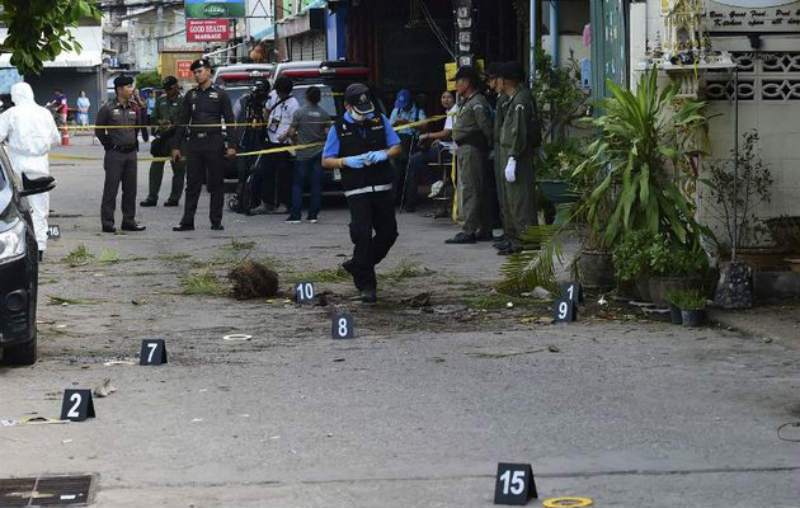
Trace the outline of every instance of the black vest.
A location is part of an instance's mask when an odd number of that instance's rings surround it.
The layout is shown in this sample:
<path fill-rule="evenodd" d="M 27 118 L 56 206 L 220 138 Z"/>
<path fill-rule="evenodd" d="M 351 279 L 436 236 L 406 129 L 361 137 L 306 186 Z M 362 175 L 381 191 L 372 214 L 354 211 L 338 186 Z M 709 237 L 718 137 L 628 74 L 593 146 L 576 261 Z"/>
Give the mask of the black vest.
<path fill-rule="evenodd" d="M 367 152 L 387 149 L 386 134 L 382 117 L 378 117 L 367 121 L 362 125 L 349 123 L 342 119 L 337 122 L 335 126 L 340 144 L 338 157 L 342 158 L 359 155 Z M 345 191 L 362 188 L 368 186 L 392 184 L 394 179 L 392 167 L 388 160 L 381 163 L 358 169 L 346 168 L 341 168 L 342 184 Z"/>

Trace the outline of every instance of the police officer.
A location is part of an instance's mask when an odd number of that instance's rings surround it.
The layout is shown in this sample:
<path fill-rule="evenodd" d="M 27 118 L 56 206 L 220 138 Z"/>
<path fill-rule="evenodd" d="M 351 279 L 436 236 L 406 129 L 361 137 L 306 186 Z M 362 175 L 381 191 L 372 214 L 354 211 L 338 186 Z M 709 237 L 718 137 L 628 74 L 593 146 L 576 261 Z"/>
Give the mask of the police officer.
<path fill-rule="evenodd" d="M 341 170 L 342 182 L 351 215 L 350 234 L 354 246 L 353 257 L 342 265 L 353 277 L 356 288 L 360 291 L 359 299 L 365 303 L 377 302 L 376 290 L 377 286 L 375 267 L 385 257 L 398 236 L 394 205 L 394 195 L 392 191 L 394 174 L 389 160 L 400 156 L 402 151 L 401 141 L 385 116 L 376 112 L 368 87 L 358 82 L 347 87 L 345 94 L 345 104 L 346 112 L 329 131 L 322 156 L 322 166 L 327 169 L 337 169 Z"/>
<path fill-rule="evenodd" d="M 236 148 L 231 128 L 223 129 L 220 125 L 223 121 L 229 125 L 235 124 L 231 103 L 226 93 L 213 85 L 211 80 L 212 70 L 210 61 L 206 59 L 199 59 L 194 61 L 190 67 L 198 86 L 189 91 L 184 99 L 179 118 L 176 135 L 178 140 L 186 138 L 187 164 L 187 188 L 184 214 L 179 225 L 173 228 L 174 231 L 194 231 L 194 219 L 203 181 L 210 195 L 210 221 L 212 230 L 223 230 L 222 219 L 224 199 L 224 181 L 225 157 L 232 158 L 236 156 Z M 181 159 L 181 149 L 176 147 L 172 151 L 172 158 L 176 161 Z"/>
<path fill-rule="evenodd" d="M 499 250 L 498 254 L 507 255 L 522 250 L 521 235 L 532 225 L 537 225 L 535 192 L 534 154 L 540 143 L 540 133 L 535 104 L 531 92 L 524 84 L 524 72 L 521 66 L 514 61 L 501 65 L 499 76 L 502 80 L 503 93 L 507 98 L 507 105 L 500 132 L 500 144 L 496 152 L 503 170 L 503 177 L 506 207 L 504 213 L 507 223 L 505 235 L 508 243 Z"/>
<path fill-rule="evenodd" d="M 132 77 L 119 75 L 114 81 L 116 98 L 101 106 L 96 119 L 97 126 L 94 133 L 105 149 L 104 166 L 105 176 L 101 210 L 102 232 L 115 233 L 114 220 L 117 194 L 121 183 L 122 189 L 122 201 L 121 205 L 123 218 L 121 228 L 126 231 L 143 231 L 146 227 L 135 222 L 136 207 L 138 131 L 137 126 L 142 120 L 132 101 L 132 97 L 134 90 Z"/>
<path fill-rule="evenodd" d="M 493 133 L 491 110 L 487 100 L 479 90 L 480 84 L 480 76 L 474 68 L 467 66 L 462 66 L 456 75 L 456 89 L 463 102 L 455 118 L 452 134 L 453 139 L 456 143 L 457 185 L 461 194 L 462 207 L 464 220 L 462 231 L 445 242 L 452 244 L 469 244 L 481 240 L 492 240 L 492 223 L 486 188 L 487 187 L 488 159 Z"/>
<path fill-rule="evenodd" d="M 152 130 L 155 137 L 151 144 L 151 154 L 155 157 L 162 157 L 169 156 L 173 148 L 180 148 L 176 134 L 178 119 L 182 103 L 182 98 L 178 81 L 174 76 L 168 76 L 161 82 L 165 93 L 157 99 L 151 121 L 156 127 Z M 149 181 L 149 193 L 147 199 L 141 202 L 139 206 L 148 207 L 156 206 L 163 177 L 165 161 L 153 161 L 150 166 Z M 179 160 L 171 162 L 173 173 L 171 192 L 168 199 L 163 204 L 167 207 L 177 207 L 183 190 L 185 171 L 185 163 Z"/>
<path fill-rule="evenodd" d="M 493 144 L 494 150 L 493 165 L 500 219 L 504 234 L 495 241 L 494 247 L 499 250 L 507 248 L 508 241 L 506 240 L 505 233 L 507 220 L 504 214 L 506 205 L 505 200 L 505 183 L 504 171 L 505 161 L 501 161 L 498 152 L 500 144 L 500 135 L 509 99 L 503 92 L 502 86 L 503 80 L 499 76 L 502 63 L 493 63 L 487 68 L 488 85 L 491 91 L 496 95 L 495 110 L 493 126 Z"/>

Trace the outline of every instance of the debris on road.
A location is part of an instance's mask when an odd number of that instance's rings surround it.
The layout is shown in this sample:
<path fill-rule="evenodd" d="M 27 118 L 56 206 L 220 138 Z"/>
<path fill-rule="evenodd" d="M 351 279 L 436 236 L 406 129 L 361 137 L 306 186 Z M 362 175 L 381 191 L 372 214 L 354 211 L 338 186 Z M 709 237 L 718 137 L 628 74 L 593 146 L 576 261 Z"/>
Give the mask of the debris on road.
<path fill-rule="evenodd" d="M 225 335 L 222 340 L 229 341 L 248 341 L 252 339 L 252 335 L 235 333 L 233 334 Z"/>
<path fill-rule="evenodd" d="M 96 396 L 100 398 L 107 397 L 113 393 L 118 390 L 111 384 L 111 378 L 106 378 L 100 385 L 94 388 L 93 393 Z"/>
<path fill-rule="evenodd" d="M 245 260 L 230 271 L 228 277 L 233 284 L 232 293 L 235 299 L 242 300 L 263 297 L 269 298 L 274 297 L 277 293 L 279 285 L 279 278 L 276 272 L 262 264 L 251 260 Z"/>

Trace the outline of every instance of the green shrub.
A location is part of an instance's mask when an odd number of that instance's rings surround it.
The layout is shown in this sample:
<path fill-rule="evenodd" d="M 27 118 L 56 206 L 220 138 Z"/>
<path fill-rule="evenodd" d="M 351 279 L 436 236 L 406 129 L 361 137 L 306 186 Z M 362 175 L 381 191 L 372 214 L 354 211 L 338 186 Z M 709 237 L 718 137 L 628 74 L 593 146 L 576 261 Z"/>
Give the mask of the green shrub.
<path fill-rule="evenodd" d="M 706 308 L 706 297 L 698 290 L 678 290 L 676 291 L 671 291 L 667 293 L 667 301 L 682 310 L 700 310 Z"/>
<path fill-rule="evenodd" d="M 623 281 L 630 281 L 634 280 L 641 275 L 649 271 L 649 248 L 653 242 L 653 236 L 649 231 L 643 230 L 628 233 L 624 238 L 613 250 L 613 260 L 617 279 Z"/>

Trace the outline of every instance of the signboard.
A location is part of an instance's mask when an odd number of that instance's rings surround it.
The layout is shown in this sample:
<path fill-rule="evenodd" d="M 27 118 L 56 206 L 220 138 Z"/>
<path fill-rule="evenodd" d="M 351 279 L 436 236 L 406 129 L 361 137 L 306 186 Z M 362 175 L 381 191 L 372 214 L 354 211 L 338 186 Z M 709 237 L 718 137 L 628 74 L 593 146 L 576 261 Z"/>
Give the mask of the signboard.
<path fill-rule="evenodd" d="M 175 75 L 177 79 L 182 80 L 190 80 L 193 78 L 193 74 L 190 68 L 193 60 L 175 60 Z"/>
<path fill-rule="evenodd" d="M 185 0 L 185 12 L 186 18 L 202 19 L 225 18 L 244 18 L 246 14 L 245 0 Z"/>
<path fill-rule="evenodd" d="M 186 34 L 187 42 L 213 42 L 226 41 L 230 39 L 230 25 L 228 19 L 187 19 Z"/>
<path fill-rule="evenodd" d="M 706 7 L 703 15 L 709 32 L 745 32 L 749 33 L 772 32 L 800 32 L 800 1 L 796 0 L 706 0 Z"/>

